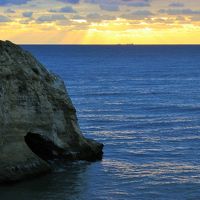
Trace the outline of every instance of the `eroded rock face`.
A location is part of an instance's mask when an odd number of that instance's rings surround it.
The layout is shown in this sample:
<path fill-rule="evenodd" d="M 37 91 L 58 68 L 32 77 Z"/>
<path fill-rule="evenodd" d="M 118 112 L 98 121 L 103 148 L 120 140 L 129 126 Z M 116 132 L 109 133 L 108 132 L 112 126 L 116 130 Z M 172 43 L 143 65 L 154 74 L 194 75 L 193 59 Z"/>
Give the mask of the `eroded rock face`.
<path fill-rule="evenodd" d="M 46 69 L 29 53 L 18 46 L 8 41 L 4 42 L 0 40 L 0 182 L 6 182 L 19 180 L 31 176 L 43 173 L 48 172 L 51 168 L 48 162 L 55 159 L 72 160 L 83 160 L 94 161 L 102 158 L 102 151 L 103 145 L 92 140 L 86 139 L 82 134 L 79 127 L 76 115 L 76 111 L 68 94 L 65 88 L 64 82 L 57 76 Z"/>

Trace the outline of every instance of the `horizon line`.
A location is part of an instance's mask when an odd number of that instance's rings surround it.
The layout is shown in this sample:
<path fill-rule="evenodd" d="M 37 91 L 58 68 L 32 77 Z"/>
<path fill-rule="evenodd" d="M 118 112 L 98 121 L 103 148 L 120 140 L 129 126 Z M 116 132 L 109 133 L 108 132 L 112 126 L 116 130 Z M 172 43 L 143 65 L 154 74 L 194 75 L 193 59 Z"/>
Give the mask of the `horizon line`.
<path fill-rule="evenodd" d="M 198 44 L 189 43 L 183 44 L 179 43 L 175 44 L 171 43 L 173 44 L 133 44 L 135 43 L 129 44 L 62 44 L 56 43 L 58 44 L 54 43 L 50 44 L 44 43 L 32 43 L 34 44 L 28 43 L 24 43 L 22 44 L 16 44 L 19 45 L 53 45 L 68 46 L 66 45 L 71 46 L 180 46 L 189 45 L 187 46 L 196 45 L 196 46 L 200 45 L 200 43 Z"/>

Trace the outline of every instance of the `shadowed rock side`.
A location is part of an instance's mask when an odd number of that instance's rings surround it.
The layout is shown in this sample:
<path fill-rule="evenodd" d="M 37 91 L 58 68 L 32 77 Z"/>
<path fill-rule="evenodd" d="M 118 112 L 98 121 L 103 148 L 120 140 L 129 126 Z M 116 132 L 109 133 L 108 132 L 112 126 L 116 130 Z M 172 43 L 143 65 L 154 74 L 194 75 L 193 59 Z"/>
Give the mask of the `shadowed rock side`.
<path fill-rule="evenodd" d="M 27 177 L 45 173 L 51 170 L 49 161 L 54 160 L 82 160 L 93 161 L 102 159 L 102 151 L 103 145 L 93 140 L 84 138 L 79 127 L 76 115 L 76 111 L 67 92 L 63 81 L 57 76 L 46 69 L 29 53 L 18 46 L 8 41 L 0 41 L 0 183 L 20 180 Z"/>

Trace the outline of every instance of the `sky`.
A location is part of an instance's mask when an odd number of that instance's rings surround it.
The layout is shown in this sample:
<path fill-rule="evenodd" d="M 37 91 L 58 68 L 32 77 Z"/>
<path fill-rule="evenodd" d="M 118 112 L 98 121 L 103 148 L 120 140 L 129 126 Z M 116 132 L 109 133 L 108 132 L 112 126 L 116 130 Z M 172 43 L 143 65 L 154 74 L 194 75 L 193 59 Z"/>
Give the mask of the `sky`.
<path fill-rule="evenodd" d="M 0 0 L 0 40 L 10 40 L 19 44 L 200 44 L 200 0 Z"/>

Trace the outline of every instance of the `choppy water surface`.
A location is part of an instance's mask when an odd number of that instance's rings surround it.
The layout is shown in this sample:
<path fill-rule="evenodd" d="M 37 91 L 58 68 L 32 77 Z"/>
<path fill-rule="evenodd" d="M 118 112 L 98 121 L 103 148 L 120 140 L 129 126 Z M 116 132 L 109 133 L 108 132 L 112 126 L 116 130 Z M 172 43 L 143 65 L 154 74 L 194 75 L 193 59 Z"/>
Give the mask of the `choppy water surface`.
<path fill-rule="evenodd" d="M 15 199 L 20 200 L 85 200 L 89 199 L 96 200 L 127 200 L 131 199 L 142 200 L 160 199 L 195 200 L 200 199 L 200 46 L 24 46 L 51 70 L 57 73 L 64 79 L 71 97 L 77 109 L 79 119 L 82 130 L 87 137 L 94 138 L 105 144 L 103 161 L 90 164 L 82 162 L 63 168 L 59 168 L 52 174 L 29 181 L 24 182 L 8 187 L 0 188 L 0 199 L 5 200 Z"/>

